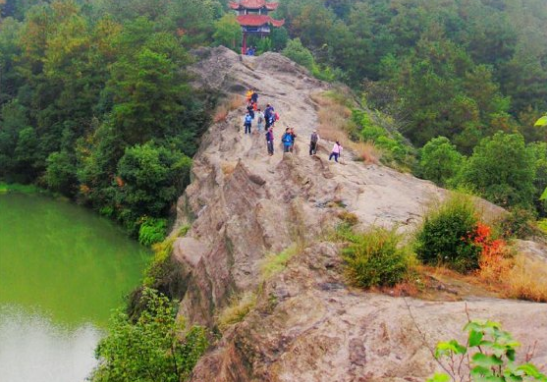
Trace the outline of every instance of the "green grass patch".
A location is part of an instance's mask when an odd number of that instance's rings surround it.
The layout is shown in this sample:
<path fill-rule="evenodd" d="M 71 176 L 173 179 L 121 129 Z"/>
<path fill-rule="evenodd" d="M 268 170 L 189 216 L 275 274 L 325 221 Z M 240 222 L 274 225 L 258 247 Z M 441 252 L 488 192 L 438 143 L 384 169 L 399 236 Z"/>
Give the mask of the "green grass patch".
<path fill-rule="evenodd" d="M 191 225 L 189 224 L 183 224 L 178 230 L 178 234 L 177 232 L 178 237 L 185 237 L 190 229 L 191 229 Z"/>
<path fill-rule="evenodd" d="M 42 193 L 46 193 L 46 191 L 34 185 L 26 185 L 14 183 L 15 184 L 0 182 L 0 194 L 3 194 L 11 192 L 15 192 L 29 194 Z"/>
<path fill-rule="evenodd" d="M 138 238 L 140 243 L 146 246 L 149 246 L 161 242 L 165 239 L 167 232 L 167 219 L 156 218 L 146 217 L 142 217 L 139 229 L 139 233 Z"/>
<path fill-rule="evenodd" d="M 157 282 L 163 280 L 168 272 L 169 272 L 168 261 L 173 250 L 173 246 L 176 239 L 175 237 L 171 237 L 160 243 L 153 245 L 154 255 L 152 262 L 146 270 L 144 279 L 142 284 L 146 287 L 154 287 Z"/>
<path fill-rule="evenodd" d="M 278 254 L 270 254 L 265 257 L 261 265 L 261 275 L 263 280 L 267 280 L 278 274 L 283 271 L 286 267 L 288 263 L 299 251 L 299 247 L 297 245 L 293 245 Z"/>
<path fill-rule="evenodd" d="M 218 327 L 222 332 L 231 326 L 244 320 L 248 313 L 256 306 L 257 296 L 255 292 L 248 292 L 237 298 L 233 299 L 231 303 L 228 307 L 224 309 L 218 318 Z"/>

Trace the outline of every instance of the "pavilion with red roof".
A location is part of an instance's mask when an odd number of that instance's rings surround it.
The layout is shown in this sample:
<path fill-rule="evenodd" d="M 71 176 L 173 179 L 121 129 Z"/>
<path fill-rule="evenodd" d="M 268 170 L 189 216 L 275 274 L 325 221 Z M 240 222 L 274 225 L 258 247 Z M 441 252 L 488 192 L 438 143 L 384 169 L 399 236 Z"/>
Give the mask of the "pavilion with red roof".
<path fill-rule="evenodd" d="M 241 25 L 243 33 L 242 53 L 246 55 L 247 47 L 247 38 L 248 34 L 257 34 L 263 37 L 268 35 L 271 31 L 271 27 L 280 27 L 284 24 L 284 20 L 276 20 L 270 17 L 268 13 L 277 9 L 279 3 L 268 2 L 265 0 L 239 0 L 239 2 L 230 2 L 229 7 L 237 12 L 237 22 Z"/>

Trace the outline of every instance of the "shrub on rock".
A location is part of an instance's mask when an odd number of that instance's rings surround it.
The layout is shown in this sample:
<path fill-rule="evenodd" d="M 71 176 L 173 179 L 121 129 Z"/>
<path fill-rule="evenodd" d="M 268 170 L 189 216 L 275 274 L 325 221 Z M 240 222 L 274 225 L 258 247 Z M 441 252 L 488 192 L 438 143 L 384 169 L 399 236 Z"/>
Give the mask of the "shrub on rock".
<path fill-rule="evenodd" d="M 404 280 L 408 270 L 408 255 L 407 250 L 399 246 L 400 238 L 394 230 L 388 230 L 381 228 L 375 228 L 365 233 L 354 236 L 351 244 L 344 250 L 343 255 L 346 265 L 346 272 L 348 277 L 352 284 L 366 288 L 377 286 L 392 286 Z"/>
<path fill-rule="evenodd" d="M 474 235 L 478 221 L 477 213 L 472 201 L 464 196 L 454 196 L 435 210 L 425 217 L 423 225 L 418 233 L 416 251 L 417 255 L 424 263 L 432 265 L 445 265 L 455 270 L 463 272 L 478 268 L 481 249 L 474 241 Z"/>

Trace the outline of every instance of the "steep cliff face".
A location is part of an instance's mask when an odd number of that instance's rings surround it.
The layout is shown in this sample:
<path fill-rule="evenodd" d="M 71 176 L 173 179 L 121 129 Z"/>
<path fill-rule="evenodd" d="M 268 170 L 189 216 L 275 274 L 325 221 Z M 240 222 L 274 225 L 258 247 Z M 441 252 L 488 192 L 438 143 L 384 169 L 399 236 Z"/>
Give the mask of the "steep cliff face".
<path fill-rule="evenodd" d="M 205 356 L 195 369 L 192 381 L 419 381 L 437 368 L 428 346 L 432 348 L 438 340 L 461 336 L 460 331 L 466 319 L 464 302 L 429 302 L 378 295 L 348 288 L 340 275 L 339 248 L 325 240 L 325 232 L 337 222 L 337 212 L 354 212 L 363 228 L 372 225 L 399 226 L 401 230 L 409 230 L 417 224 L 431 201 L 445 194 L 432 184 L 381 166 L 367 165 L 347 159 L 344 164 L 329 163 L 327 158 L 331 143 L 322 141 L 318 157 L 308 156 L 308 139 L 317 123 L 317 107 L 310 97 L 312 93 L 327 89 L 325 85 L 308 76 L 307 72 L 282 56 L 270 53 L 257 57 L 241 57 L 223 48 L 195 52 L 200 62 L 194 66 L 197 85 L 225 92 L 242 94 L 249 86 L 258 90 L 260 106 L 271 103 L 282 116 L 275 129 L 276 154 L 268 157 L 263 134 L 244 135 L 242 124 L 243 109 L 232 111 L 226 119 L 210 128 L 194 161 L 193 182 L 178 202 L 178 224 L 192 222 L 189 234 L 175 243 L 174 257 L 186 268 L 187 291 L 181 303 L 181 311 L 190 321 L 213 326 L 217 315 L 227 306 L 231 298 L 243 292 L 254 291 L 258 296 L 256 306 L 243 321 L 229 329 L 211 352 Z M 467 304 L 471 317 L 498 319 L 525 344 L 539 338 L 547 339 L 547 306 L 475 296 Z M 261 264 L 268 253 L 278 253 L 292 245 L 298 251 L 282 272 L 268 279 L 262 277 Z M 296 153 L 283 155 L 279 146 L 280 134 L 289 126 L 297 129 Z M 537 347 L 538 363 L 547 362 L 547 341 L 540 341 Z"/>

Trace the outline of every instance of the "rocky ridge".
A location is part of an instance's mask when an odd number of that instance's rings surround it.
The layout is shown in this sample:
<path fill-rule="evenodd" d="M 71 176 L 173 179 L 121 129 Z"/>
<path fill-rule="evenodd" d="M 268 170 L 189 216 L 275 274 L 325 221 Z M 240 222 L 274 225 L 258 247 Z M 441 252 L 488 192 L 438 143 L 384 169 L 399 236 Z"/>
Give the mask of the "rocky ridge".
<path fill-rule="evenodd" d="M 347 287 L 340 273 L 340 261 L 336 245 L 325 240 L 325 233 L 337 220 L 338 211 L 348 211 L 358 216 L 362 229 L 372 225 L 393 226 L 409 231 L 416 225 L 432 201 L 443 197 L 446 192 L 432 184 L 381 166 L 368 165 L 348 159 L 342 164 L 328 163 L 329 142 L 322 142 L 317 158 L 307 154 L 308 138 L 317 123 L 317 107 L 310 95 L 328 89 L 326 85 L 310 77 L 306 70 L 278 54 L 268 53 L 258 57 L 242 57 L 224 48 L 197 50 L 198 62 L 193 68 L 198 86 L 229 94 L 242 94 L 249 86 L 258 90 L 260 106 L 271 102 L 282 117 L 275 129 L 276 155 L 268 157 L 263 134 L 243 135 L 243 108 L 231 112 L 225 121 L 214 124 L 205 136 L 194 161 L 192 183 L 178 202 L 178 225 L 190 222 L 192 226 L 186 237 L 176 239 L 173 256 L 184 266 L 186 291 L 181 303 L 181 311 L 191 322 L 214 326 L 217 316 L 236 295 L 253 290 L 258 295 L 256 307 L 239 323 L 227 330 L 220 341 L 199 363 L 192 376 L 192 381 L 422 381 L 439 368 L 430 352 L 438 340 L 462 337 L 461 329 L 467 319 L 466 311 L 474 318 L 488 318 L 500 321 L 525 345 L 537 342 L 535 363 L 547 364 L 547 305 L 503 300 L 485 296 L 465 297 L 464 301 L 428 301 L 368 293 Z M 267 254 L 280 252 L 294 245 L 299 250 L 282 272 L 266 280 L 262 277 L 261 266 Z M 298 136 L 296 153 L 283 155 L 279 146 L 280 137 L 286 126 L 294 127 Z M 545 252 L 536 248 L 534 253 L 545 260 Z"/>

